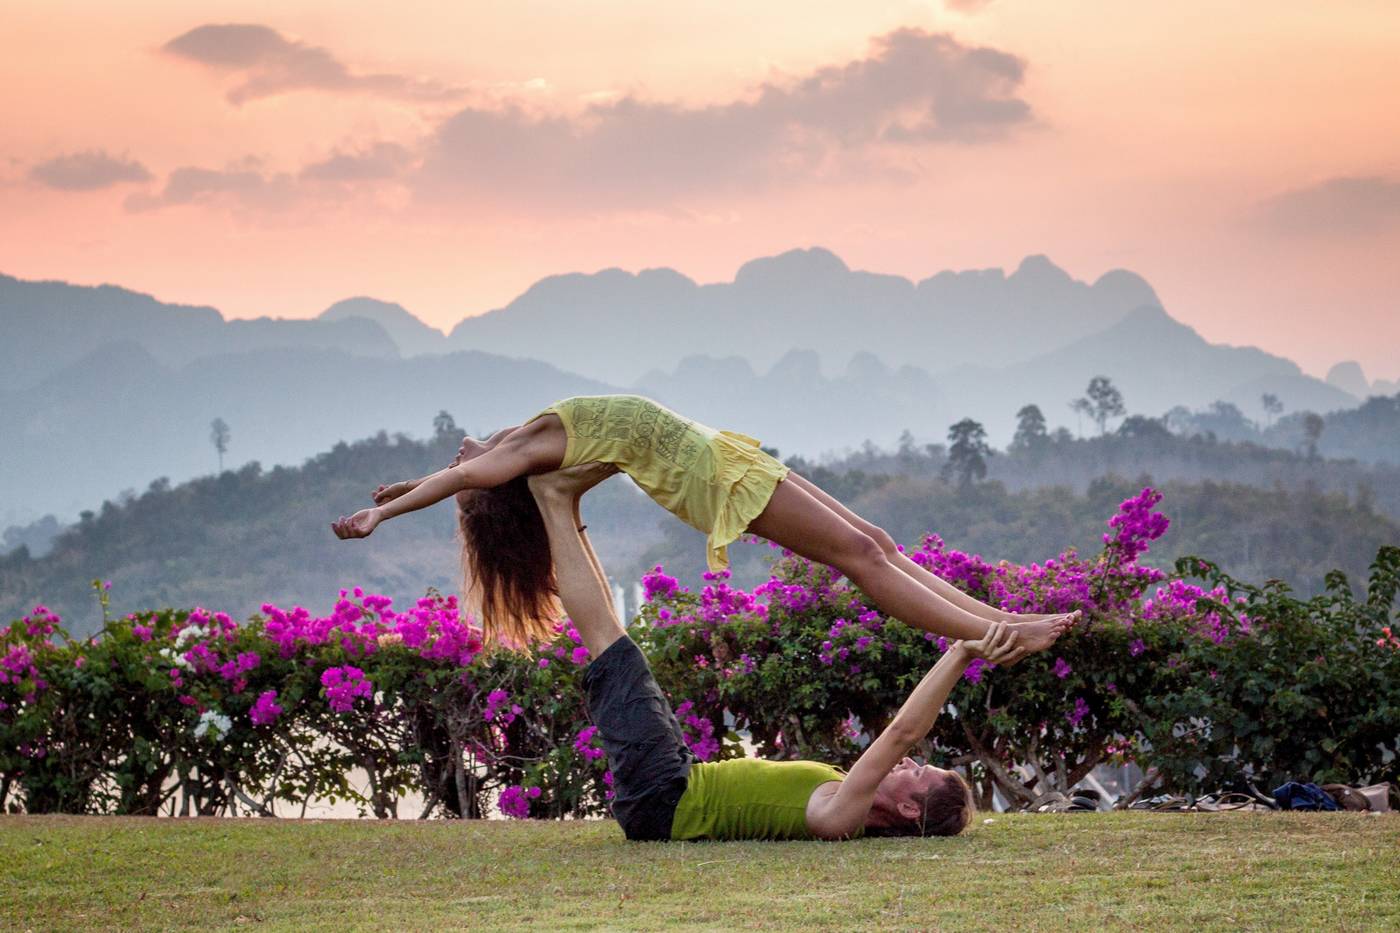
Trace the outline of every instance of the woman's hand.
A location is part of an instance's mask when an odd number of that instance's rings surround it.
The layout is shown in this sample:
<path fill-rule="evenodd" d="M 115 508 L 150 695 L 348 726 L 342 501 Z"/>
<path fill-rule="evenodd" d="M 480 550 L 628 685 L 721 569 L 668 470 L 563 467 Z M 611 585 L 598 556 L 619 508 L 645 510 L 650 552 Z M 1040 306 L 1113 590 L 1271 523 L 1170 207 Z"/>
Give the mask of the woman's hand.
<path fill-rule="evenodd" d="M 1005 666 L 1016 662 L 1025 656 L 1025 650 L 1017 646 L 1018 635 L 1013 625 L 1003 621 L 992 623 L 983 638 L 976 641 L 962 641 L 957 643 L 957 647 L 972 658 L 981 658 L 991 663 Z"/>
<path fill-rule="evenodd" d="M 378 508 L 364 509 L 347 518 L 343 516 L 331 524 L 331 528 L 339 539 L 361 538 L 369 536 L 383 519 L 382 514 Z"/>
<path fill-rule="evenodd" d="M 407 481 L 402 481 L 386 485 L 382 484 L 372 493 L 373 501 L 378 505 L 382 505 L 410 491 L 413 487 L 412 483 Z"/>

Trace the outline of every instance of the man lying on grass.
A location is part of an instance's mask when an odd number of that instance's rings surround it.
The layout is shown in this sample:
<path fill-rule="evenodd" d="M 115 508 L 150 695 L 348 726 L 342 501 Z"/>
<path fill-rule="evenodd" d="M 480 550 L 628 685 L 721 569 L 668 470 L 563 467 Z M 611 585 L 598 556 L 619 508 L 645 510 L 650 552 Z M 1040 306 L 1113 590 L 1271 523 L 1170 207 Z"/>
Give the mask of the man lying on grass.
<path fill-rule="evenodd" d="M 847 774 L 824 762 L 742 759 L 697 763 L 684 741 L 681 728 L 638 646 L 629 638 L 615 613 L 604 573 L 579 522 L 578 501 L 582 493 L 617 471 L 609 464 L 590 463 L 528 479 L 546 527 L 561 602 L 593 659 L 583 675 L 589 717 L 601 734 L 614 780 L 613 812 L 629 840 L 754 839 L 851 839 L 866 835 L 956 835 L 969 823 L 974 809 L 969 787 L 957 772 L 914 762 L 904 753 L 928 733 L 948 695 L 973 657 L 996 663 L 1013 663 L 1026 655 L 1013 626 L 998 621 L 979 642 L 956 641 L 916 687 L 887 728 L 868 747 Z"/>

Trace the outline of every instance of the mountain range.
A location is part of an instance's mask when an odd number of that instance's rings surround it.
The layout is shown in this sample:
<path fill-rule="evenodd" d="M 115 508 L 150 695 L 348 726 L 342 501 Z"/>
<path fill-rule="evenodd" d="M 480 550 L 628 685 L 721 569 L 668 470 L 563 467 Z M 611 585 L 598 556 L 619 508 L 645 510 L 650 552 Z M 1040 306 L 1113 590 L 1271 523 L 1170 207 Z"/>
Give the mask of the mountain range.
<path fill-rule="evenodd" d="M 994 444 L 1006 443 L 1021 405 L 1039 403 L 1053 426 L 1077 427 L 1066 404 L 1096 375 L 1108 375 L 1123 392 L 1129 412 L 1157 415 L 1178 404 L 1197 408 L 1223 399 L 1254 415 L 1264 392 L 1275 394 L 1290 411 L 1354 408 L 1361 392 L 1391 389 L 1344 365 L 1330 382 L 1308 377 L 1293 361 L 1250 347 L 1214 346 L 1166 313 L 1149 284 L 1131 271 L 1111 270 L 1091 284 L 1075 280 L 1042 256 L 1029 256 L 1009 275 L 999 269 L 939 273 L 921 281 L 851 270 L 835 254 L 814 247 L 748 262 L 731 282 L 702 285 L 670 269 L 604 271 L 544 278 L 505 307 L 465 319 L 448 334 L 427 326 L 399 305 L 363 296 L 340 301 L 310 320 L 226 320 L 213 307 L 173 305 L 118 287 L 0 279 L 0 482 L 13 491 L 0 506 L 0 528 L 55 511 L 66 520 L 98 500 L 166 476 L 177 481 L 215 469 L 208 424 L 219 416 L 233 429 L 225 465 L 295 463 L 339 441 L 386 431 L 425 435 L 439 410 L 451 411 L 466 430 L 480 433 L 518 420 L 567 395 L 638 390 L 703 421 L 756 435 L 786 452 L 817 456 L 873 441 L 888 446 L 907 428 L 919 441 L 940 441 L 951 422 L 970 416 L 984 423 Z"/>

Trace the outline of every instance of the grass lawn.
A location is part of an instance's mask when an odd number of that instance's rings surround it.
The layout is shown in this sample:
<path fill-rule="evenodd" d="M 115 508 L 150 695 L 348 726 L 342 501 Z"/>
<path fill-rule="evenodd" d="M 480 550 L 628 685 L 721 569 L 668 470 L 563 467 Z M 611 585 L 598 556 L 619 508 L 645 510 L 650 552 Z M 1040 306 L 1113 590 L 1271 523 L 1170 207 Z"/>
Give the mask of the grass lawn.
<path fill-rule="evenodd" d="M 615 823 L 200 820 L 81 817 L 0 817 L 0 925 L 2 929 L 146 928 L 403 929 L 544 927 L 549 929 L 766 928 L 1228 928 L 1393 929 L 1400 927 L 1400 817 L 1345 814 L 1165 814 L 982 815 L 968 835 L 951 839 L 895 839 L 837 843 L 625 843 Z"/>

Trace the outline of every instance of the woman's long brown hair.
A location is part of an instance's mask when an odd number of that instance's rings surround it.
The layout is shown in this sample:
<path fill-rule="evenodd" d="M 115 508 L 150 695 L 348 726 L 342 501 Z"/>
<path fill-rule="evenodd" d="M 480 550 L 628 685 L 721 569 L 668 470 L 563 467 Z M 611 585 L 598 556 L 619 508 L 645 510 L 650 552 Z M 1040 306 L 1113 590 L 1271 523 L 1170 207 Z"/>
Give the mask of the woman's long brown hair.
<path fill-rule="evenodd" d="M 494 488 L 468 490 L 458 495 L 464 589 L 469 604 L 478 611 L 486 640 L 516 649 L 552 637 L 560 613 L 554 569 L 544 522 L 524 475 Z"/>

